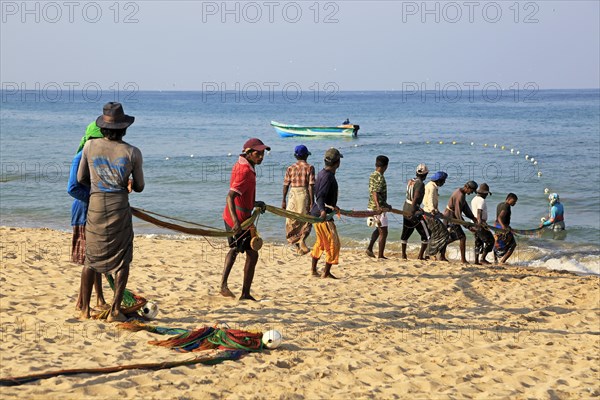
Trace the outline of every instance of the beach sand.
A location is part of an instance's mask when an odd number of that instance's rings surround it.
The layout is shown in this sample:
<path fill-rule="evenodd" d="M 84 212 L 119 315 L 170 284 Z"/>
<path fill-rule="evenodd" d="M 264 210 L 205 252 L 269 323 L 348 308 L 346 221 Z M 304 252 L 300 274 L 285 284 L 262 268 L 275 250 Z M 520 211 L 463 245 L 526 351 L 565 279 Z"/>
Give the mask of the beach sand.
<path fill-rule="evenodd" d="M 0 398 L 138 398 L 142 399 L 201 398 L 337 399 L 360 398 L 542 398 L 555 399 L 600 397 L 600 296 L 598 276 L 579 276 L 565 272 L 510 267 L 498 268 L 435 262 L 400 261 L 398 255 L 390 251 L 391 260 L 377 261 L 358 251 L 341 251 L 341 266 L 332 268 L 339 281 L 309 277 L 310 256 L 296 257 L 288 247 L 264 245 L 251 291 L 261 302 L 244 302 L 220 296 L 217 290 L 225 256 L 224 240 L 137 237 L 128 288 L 160 304 L 156 325 L 189 328 L 226 323 L 231 328 L 264 331 L 277 328 L 285 337 L 282 347 L 212 366 L 196 365 L 153 371 L 132 370 L 113 373 L 54 377 L 15 387 L 0 387 Z M 1 228 L 0 310 L 1 340 L 0 374 L 2 378 L 70 368 L 87 368 L 188 359 L 200 353 L 179 353 L 146 343 L 163 337 L 146 332 L 127 333 L 104 321 L 78 321 L 74 309 L 81 268 L 69 262 L 71 233 L 40 229 L 5 228 Z M 230 289 L 239 296 L 241 290 L 243 255 L 230 275 Z M 113 296 L 105 281 L 104 285 L 107 301 Z"/>

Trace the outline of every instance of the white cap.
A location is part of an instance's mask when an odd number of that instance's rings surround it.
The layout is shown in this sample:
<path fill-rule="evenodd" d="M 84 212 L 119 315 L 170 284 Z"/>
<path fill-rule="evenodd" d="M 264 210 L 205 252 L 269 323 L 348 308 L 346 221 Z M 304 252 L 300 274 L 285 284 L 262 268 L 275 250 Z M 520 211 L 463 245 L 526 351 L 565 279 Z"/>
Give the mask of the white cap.
<path fill-rule="evenodd" d="M 422 163 L 423 164 L 419 164 L 416 169 L 416 173 L 420 175 L 421 174 L 425 174 L 429 173 L 429 171 L 426 165 Z"/>

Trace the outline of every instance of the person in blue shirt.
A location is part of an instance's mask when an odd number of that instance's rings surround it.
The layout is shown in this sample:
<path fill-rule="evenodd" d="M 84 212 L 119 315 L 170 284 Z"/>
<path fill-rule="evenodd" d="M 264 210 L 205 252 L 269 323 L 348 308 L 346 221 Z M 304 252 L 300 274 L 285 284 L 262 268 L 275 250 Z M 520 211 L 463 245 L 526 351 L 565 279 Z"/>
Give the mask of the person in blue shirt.
<path fill-rule="evenodd" d="M 85 229 L 88 205 L 90 194 L 90 188 L 82 184 L 77 181 L 77 173 L 82 155 L 82 151 L 83 147 L 88 140 L 96 138 L 103 138 L 102 134 L 94 121 L 88 125 L 85 135 L 82 138 L 77 153 L 74 158 L 71 165 L 67 191 L 74 199 L 71 209 L 71 225 L 73 228 L 71 261 L 82 266 L 85 260 Z M 101 308 L 106 307 L 106 302 L 103 295 L 101 274 L 97 273 L 95 277 L 94 284 L 97 297 L 97 307 Z M 81 310 L 82 306 L 81 283 L 76 304 L 76 309 Z"/>
<path fill-rule="evenodd" d="M 548 196 L 550 210 L 548 219 L 542 217 L 542 223 L 539 227 L 550 227 L 554 232 L 561 231 L 565 230 L 564 217 L 564 208 L 557 193 L 553 193 Z"/>

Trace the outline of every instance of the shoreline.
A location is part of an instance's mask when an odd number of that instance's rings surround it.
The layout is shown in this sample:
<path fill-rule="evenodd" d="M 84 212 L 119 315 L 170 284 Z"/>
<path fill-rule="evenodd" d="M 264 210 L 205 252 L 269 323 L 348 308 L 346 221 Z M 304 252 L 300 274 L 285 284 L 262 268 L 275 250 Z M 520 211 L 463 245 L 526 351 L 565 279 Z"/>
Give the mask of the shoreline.
<path fill-rule="evenodd" d="M 573 260 L 553 258 L 548 262 L 543 261 L 549 253 L 548 249 L 533 245 L 523 245 L 522 240 L 517 239 L 519 244 L 515 252 L 506 265 L 516 267 L 569 272 L 582 276 L 600 276 L 599 256 L 592 251 L 581 256 L 595 259 L 589 261 L 589 265 L 582 265 L 580 260 Z M 222 259 L 228 250 L 224 239 L 189 235 L 172 231 L 162 228 L 156 228 L 162 233 L 135 233 L 135 228 L 133 237 L 173 241 L 200 241 L 203 252 L 210 253 L 211 249 L 220 252 Z M 277 252 L 285 259 L 296 258 L 294 249 L 282 241 L 274 241 L 265 238 L 264 249 L 271 253 Z M 343 253 L 348 251 L 363 254 L 368 242 L 366 238 L 361 240 L 345 237 L 340 234 L 342 253 L 340 261 L 343 265 Z M 386 249 L 386 254 L 400 262 L 400 241 L 388 238 Z M 7 229 L 11 230 L 16 229 L 52 231 L 64 234 L 71 235 L 71 230 L 42 227 L 32 227 L 6 226 L 0 225 L 1 230 Z M 448 245 L 448 257 L 451 263 L 459 263 L 460 254 L 457 241 Z M 408 246 L 410 262 L 412 257 L 416 258 L 420 242 L 414 234 Z M 467 231 L 467 247 L 466 256 L 469 263 L 473 264 L 473 241 L 471 233 Z M 55 259 L 68 262 L 70 255 L 70 242 L 68 248 L 62 246 L 60 250 L 61 258 Z M 307 241 L 310 249 L 315 239 L 312 232 Z M 487 257 L 489 262 L 493 260 L 493 254 L 489 253 Z M 596 267 L 597 271 L 588 267 Z M 557 256 L 561 253 L 557 250 Z"/>
<path fill-rule="evenodd" d="M 151 399 L 180 397 L 291 398 L 432 398 L 447 397 L 488 398 L 494 397 L 583 398 L 600 396 L 598 378 L 600 358 L 600 277 L 506 265 L 499 268 L 451 263 L 369 259 L 358 251 L 342 251 L 341 264 L 331 269 L 340 279 L 336 281 L 309 277 L 309 261 L 306 257 L 288 256 L 277 247 L 261 253 L 252 291 L 258 302 L 242 302 L 220 296 L 217 289 L 222 267 L 221 253 L 198 245 L 201 241 L 137 237 L 128 288 L 159 304 L 160 311 L 154 323 L 160 326 L 193 328 L 226 324 L 233 328 L 266 330 L 275 328 L 284 334 L 284 344 L 276 350 L 250 354 L 241 359 L 213 366 L 179 367 L 156 371 L 133 370 L 101 375 L 91 374 L 55 377 L 16 387 L 2 387 L 3 398 L 93 398 L 142 397 Z M 8 377 L 72 368 L 89 368 L 186 359 L 196 356 L 146 344 L 157 336 L 148 332 L 125 332 L 104 321 L 77 321 L 74 307 L 81 268 L 62 259 L 64 249 L 69 249 L 71 235 L 47 229 L 1 228 L 2 252 L 0 319 L 2 328 L 0 377 Z M 230 278 L 230 289 L 239 296 L 243 266 L 237 261 Z M 110 290 L 104 282 L 105 296 L 110 300 Z"/>

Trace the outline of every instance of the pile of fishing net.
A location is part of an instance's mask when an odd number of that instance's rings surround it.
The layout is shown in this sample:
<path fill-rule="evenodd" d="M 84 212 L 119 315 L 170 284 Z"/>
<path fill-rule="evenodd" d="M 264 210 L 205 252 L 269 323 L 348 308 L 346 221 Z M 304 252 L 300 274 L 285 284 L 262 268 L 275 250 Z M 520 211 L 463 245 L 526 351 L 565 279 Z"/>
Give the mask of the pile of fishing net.
<path fill-rule="evenodd" d="M 177 335 L 169 339 L 149 341 L 149 344 L 170 348 L 180 352 L 192 352 L 217 349 L 224 350 L 242 350 L 248 352 L 257 352 L 263 350 L 262 336 L 263 332 L 254 332 L 232 329 L 223 329 L 216 327 L 202 327 L 198 329 L 192 330 L 181 328 L 173 328 L 156 326 L 147 324 L 134 320 L 134 321 L 121 323 L 117 325 L 119 328 L 131 331 L 146 331 L 162 335 Z"/>

